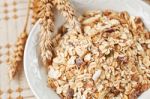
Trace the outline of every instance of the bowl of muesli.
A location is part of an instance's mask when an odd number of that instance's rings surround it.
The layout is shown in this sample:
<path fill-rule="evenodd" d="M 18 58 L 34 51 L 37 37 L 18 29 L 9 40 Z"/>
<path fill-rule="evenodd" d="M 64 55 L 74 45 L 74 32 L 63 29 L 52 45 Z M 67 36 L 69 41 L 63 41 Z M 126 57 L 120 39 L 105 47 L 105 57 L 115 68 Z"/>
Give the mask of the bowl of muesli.
<path fill-rule="evenodd" d="M 63 34 L 60 39 L 55 40 L 56 35 L 54 38 L 55 44 L 54 48 L 56 53 L 52 60 L 51 64 L 48 68 L 48 71 L 41 63 L 38 44 L 39 44 L 38 39 L 39 40 L 38 34 L 40 31 L 40 25 L 38 21 L 33 28 L 29 36 L 25 49 L 24 62 L 24 66 L 26 77 L 30 87 L 35 95 L 38 99 L 105 99 L 149 99 L 150 95 L 150 90 L 148 90 L 150 87 L 150 20 L 150 7 L 142 1 L 138 0 L 91 0 L 87 1 L 83 0 L 72 0 L 72 3 L 76 9 L 76 11 L 80 14 L 78 18 L 81 25 L 81 34 L 75 30 L 67 30 L 69 25 L 63 19 L 57 12 L 56 25 L 57 31 L 59 28 L 59 33 Z"/>

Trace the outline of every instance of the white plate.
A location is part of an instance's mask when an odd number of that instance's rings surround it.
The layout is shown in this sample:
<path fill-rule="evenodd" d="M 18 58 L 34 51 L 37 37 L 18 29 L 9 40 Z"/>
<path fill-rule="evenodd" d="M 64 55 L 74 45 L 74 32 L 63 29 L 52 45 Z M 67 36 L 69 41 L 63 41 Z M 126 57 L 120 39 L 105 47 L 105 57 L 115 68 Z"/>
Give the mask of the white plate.
<path fill-rule="evenodd" d="M 47 75 L 46 70 L 43 69 L 45 68 L 42 68 L 40 61 L 39 53 L 37 49 L 38 49 L 38 34 L 40 30 L 40 26 L 38 22 L 36 24 L 31 31 L 31 32 L 27 41 L 25 49 L 24 58 L 24 68 L 27 80 L 31 89 L 36 97 L 39 99 L 59 99 L 59 98 L 55 92 L 49 88 L 47 86 Z M 72 2 L 77 11 L 80 13 L 84 12 L 86 10 L 93 10 L 100 9 L 98 10 L 111 9 L 117 11 L 128 11 L 131 15 L 136 16 L 140 16 L 143 20 L 148 29 L 150 29 L 150 9 L 149 5 L 148 5 L 143 2 L 139 0 L 72 0 Z M 148 90 L 148 91 L 141 95 L 142 96 L 138 98 L 140 99 L 150 99 L 150 90 Z M 62 25 L 64 18 L 63 20 L 61 16 L 57 16 L 57 20 L 56 25 L 58 27 Z"/>

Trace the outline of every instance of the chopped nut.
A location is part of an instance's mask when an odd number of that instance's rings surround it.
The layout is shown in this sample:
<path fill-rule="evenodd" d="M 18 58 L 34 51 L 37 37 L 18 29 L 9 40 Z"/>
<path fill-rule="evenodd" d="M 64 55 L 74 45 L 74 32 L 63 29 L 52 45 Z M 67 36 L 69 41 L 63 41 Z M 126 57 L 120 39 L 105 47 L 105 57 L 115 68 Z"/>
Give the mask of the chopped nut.
<path fill-rule="evenodd" d="M 75 64 L 75 60 L 76 58 L 77 57 L 73 56 L 68 60 L 68 64 L 71 65 Z"/>
<path fill-rule="evenodd" d="M 131 78 L 132 81 L 137 81 L 138 83 L 139 78 L 137 74 L 133 74 Z"/>
<path fill-rule="evenodd" d="M 74 49 L 69 49 L 68 52 L 70 56 L 76 55 L 75 54 L 75 53 Z"/>
<path fill-rule="evenodd" d="M 98 20 L 101 16 L 102 15 L 100 15 L 99 14 L 95 16 L 84 20 L 82 23 L 82 24 L 86 25 L 87 24 L 91 24 Z"/>
<path fill-rule="evenodd" d="M 89 26 L 85 26 L 84 29 L 84 33 L 87 34 L 92 33 L 90 32 L 91 28 L 90 26 Z"/>
<path fill-rule="evenodd" d="M 127 34 L 123 33 L 121 36 L 121 39 L 127 39 Z"/>
<path fill-rule="evenodd" d="M 136 45 L 138 50 L 140 51 L 144 51 L 141 45 L 142 44 L 137 43 Z"/>
<path fill-rule="evenodd" d="M 95 71 L 95 72 L 92 78 L 95 82 L 100 76 L 101 72 L 102 71 L 99 70 Z"/>
<path fill-rule="evenodd" d="M 79 87 L 83 87 L 83 83 L 81 82 L 76 82 L 76 87 L 81 88 Z"/>
<path fill-rule="evenodd" d="M 100 84 L 96 86 L 99 92 L 103 90 L 102 89 L 104 88 L 104 86 Z"/>
<path fill-rule="evenodd" d="M 148 44 L 148 48 L 150 49 L 150 44 Z"/>
<path fill-rule="evenodd" d="M 150 44 L 150 39 L 149 39 L 145 41 L 146 44 Z"/>
<path fill-rule="evenodd" d="M 63 63 L 64 61 L 63 57 L 56 57 L 58 58 L 54 58 L 53 61 L 54 63 L 59 64 Z"/>
<path fill-rule="evenodd" d="M 92 88 L 93 87 L 93 83 L 94 82 L 90 81 L 86 83 L 85 88 Z"/>
<path fill-rule="evenodd" d="M 86 99 L 86 98 L 83 94 L 81 99 Z"/>
<path fill-rule="evenodd" d="M 110 21 L 111 26 L 118 25 L 121 23 L 117 20 L 113 19 Z"/>
<path fill-rule="evenodd" d="M 84 60 L 85 61 L 90 61 L 91 59 L 91 54 L 89 53 L 90 54 L 85 55 Z"/>
<path fill-rule="evenodd" d="M 61 94 L 63 90 L 63 88 L 61 87 L 57 87 L 56 92 L 58 93 L 56 94 Z"/>
<path fill-rule="evenodd" d="M 78 56 L 82 57 L 85 53 L 85 50 L 82 49 L 78 47 L 76 47 L 75 50 Z"/>
<path fill-rule="evenodd" d="M 53 70 L 55 69 L 51 67 L 48 73 L 48 75 L 50 78 L 57 79 L 61 76 L 61 73 L 57 70 Z"/>
<path fill-rule="evenodd" d="M 149 56 L 145 56 L 143 59 L 143 64 L 147 67 L 149 67 L 150 65 L 150 60 Z"/>
<path fill-rule="evenodd" d="M 69 84 L 65 84 L 63 87 L 63 95 L 66 96 L 67 96 L 68 88 L 69 88 Z"/>

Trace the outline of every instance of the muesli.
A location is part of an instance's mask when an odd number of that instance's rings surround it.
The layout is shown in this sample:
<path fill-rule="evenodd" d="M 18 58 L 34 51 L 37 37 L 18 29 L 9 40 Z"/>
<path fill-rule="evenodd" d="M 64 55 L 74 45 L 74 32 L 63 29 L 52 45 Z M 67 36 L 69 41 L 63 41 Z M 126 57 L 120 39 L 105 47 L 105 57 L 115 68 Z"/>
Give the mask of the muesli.
<path fill-rule="evenodd" d="M 58 95 L 63 99 L 135 99 L 150 87 L 150 33 L 145 27 L 142 21 L 139 17 L 130 16 L 127 12 L 116 12 L 107 10 L 102 12 L 98 11 L 91 11 L 86 13 L 79 17 L 81 24 L 82 33 L 78 33 L 77 31 L 73 30 L 67 30 L 68 26 L 67 24 L 64 25 L 62 30 L 66 30 L 63 36 L 59 39 L 58 44 L 54 49 L 56 50 L 56 56 L 53 58 L 52 63 L 49 67 L 48 78 L 48 85 L 55 90 Z"/>

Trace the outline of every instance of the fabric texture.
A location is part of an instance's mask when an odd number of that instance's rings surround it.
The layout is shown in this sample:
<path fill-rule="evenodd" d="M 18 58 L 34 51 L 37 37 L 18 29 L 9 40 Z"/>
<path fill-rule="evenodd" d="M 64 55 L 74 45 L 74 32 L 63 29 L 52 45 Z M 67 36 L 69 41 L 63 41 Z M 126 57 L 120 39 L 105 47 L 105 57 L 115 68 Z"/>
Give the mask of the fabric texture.
<path fill-rule="evenodd" d="M 14 80 L 9 81 L 8 70 L 8 66 L 10 66 L 6 63 L 9 62 L 12 56 L 12 55 L 17 38 L 19 35 L 23 30 L 25 22 L 27 11 L 28 4 L 28 0 L 0 0 L 0 99 L 35 99 L 27 83 L 24 72 L 23 71 L 23 67 L 22 69 L 19 74 L 14 79 Z M 31 23 L 29 23 L 27 30 L 28 30 L 29 32 L 32 27 Z M 31 20 L 28 21 L 31 22 Z M 22 67 L 24 66 L 20 66 Z"/>

